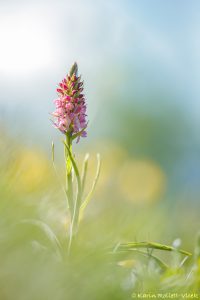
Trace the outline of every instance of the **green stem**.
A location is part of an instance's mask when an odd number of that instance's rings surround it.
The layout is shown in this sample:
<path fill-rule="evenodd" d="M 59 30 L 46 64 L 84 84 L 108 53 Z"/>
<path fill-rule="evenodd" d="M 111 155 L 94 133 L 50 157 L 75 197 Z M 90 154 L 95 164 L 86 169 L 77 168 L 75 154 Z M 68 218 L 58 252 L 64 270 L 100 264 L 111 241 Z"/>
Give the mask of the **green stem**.
<path fill-rule="evenodd" d="M 72 178 L 72 165 L 70 156 L 69 151 L 71 154 L 72 150 L 72 140 L 69 133 L 67 133 L 66 136 L 66 140 L 65 142 L 68 147 L 68 150 L 65 145 L 64 150 L 65 155 L 66 171 L 66 191 L 68 199 L 70 218 L 69 241 L 69 248 L 70 250 L 72 240 L 73 232 L 72 223 L 74 207 L 73 185 Z"/>
<path fill-rule="evenodd" d="M 69 158 L 71 163 L 71 167 L 73 167 L 74 172 L 76 176 L 77 182 L 77 193 L 75 202 L 73 206 L 73 215 L 71 220 L 70 233 L 70 237 L 68 249 L 68 252 L 70 252 L 72 241 L 72 240 L 77 232 L 78 228 L 79 213 L 80 209 L 82 194 L 82 187 L 81 180 L 78 168 L 73 156 L 72 152 L 68 145 L 68 143 L 64 142 L 65 147 L 68 153 L 68 158 Z"/>
<path fill-rule="evenodd" d="M 73 213 L 73 191 L 72 174 L 72 166 L 70 157 L 68 153 L 68 151 L 66 151 L 66 146 L 65 149 L 65 153 L 66 171 L 66 189 L 68 197 L 69 207 L 71 217 Z M 72 141 L 69 134 L 66 134 L 66 144 L 67 144 L 70 151 L 72 151 Z"/>

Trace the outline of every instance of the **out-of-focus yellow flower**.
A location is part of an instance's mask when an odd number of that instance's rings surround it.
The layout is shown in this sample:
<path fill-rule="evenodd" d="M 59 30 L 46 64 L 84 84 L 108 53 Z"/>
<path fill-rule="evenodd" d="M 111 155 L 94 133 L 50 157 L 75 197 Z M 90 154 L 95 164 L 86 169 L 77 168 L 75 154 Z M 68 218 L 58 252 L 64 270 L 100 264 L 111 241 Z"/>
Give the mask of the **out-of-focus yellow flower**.
<path fill-rule="evenodd" d="M 43 154 L 37 151 L 34 151 L 26 149 L 22 149 L 19 153 L 15 162 L 12 172 L 14 176 L 13 177 L 13 184 L 15 189 L 21 191 L 27 192 L 32 191 L 40 187 L 47 182 L 47 178 L 49 177 L 49 164 L 47 160 Z"/>
<path fill-rule="evenodd" d="M 151 161 L 145 160 L 130 160 L 122 166 L 119 174 L 118 181 L 119 188 L 123 196 L 131 201 L 135 203 L 142 204 L 151 203 L 158 199 L 162 195 L 165 188 L 166 182 L 166 178 L 164 173 L 158 165 Z"/>
<path fill-rule="evenodd" d="M 118 262 L 117 264 L 122 267 L 127 268 L 132 268 L 136 266 L 137 265 L 137 261 L 132 259 L 128 259 L 130 260 L 123 260 Z"/>

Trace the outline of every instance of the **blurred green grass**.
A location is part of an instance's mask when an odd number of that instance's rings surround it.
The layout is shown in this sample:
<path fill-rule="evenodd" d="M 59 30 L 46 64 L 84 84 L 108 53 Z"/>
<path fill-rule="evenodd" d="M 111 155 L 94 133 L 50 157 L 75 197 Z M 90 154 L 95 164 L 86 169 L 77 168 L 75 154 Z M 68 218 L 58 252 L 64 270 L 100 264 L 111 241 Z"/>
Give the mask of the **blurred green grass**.
<path fill-rule="evenodd" d="M 1 139 L 0 150 L 1 154 L 0 181 L 0 299 L 92 299 L 131 299 L 131 294 L 135 291 L 141 292 L 198 291 L 200 266 L 198 255 L 188 259 L 182 268 L 178 268 L 184 256 L 180 257 L 177 253 L 164 253 L 157 250 L 153 252 L 168 265 L 168 270 L 163 272 L 147 253 L 147 257 L 143 257 L 139 254 L 132 253 L 110 254 L 108 249 L 113 248 L 120 242 L 153 241 L 171 245 L 178 237 L 181 241 L 181 247 L 194 253 L 196 235 L 199 229 L 199 221 L 198 212 L 195 207 L 178 199 L 167 199 L 167 175 L 158 163 L 150 159 L 133 157 L 120 144 L 103 141 L 90 146 L 91 154 L 86 190 L 90 186 L 95 163 L 95 153 L 97 149 L 102 155 L 103 164 L 99 185 L 82 221 L 73 253 L 70 259 L 65 255 L 63 259 L 57 255 L 55 248 L 40 228 L 26 220 L 40 220 L 48 224 L 63 245 L 63 251 L 67 250 L 67 242 L 66 237 L 68 225 L 67 212 L 65 198 L 60 182 L 64 181 L 63 165 L 58 160 L 57 167 L 58 179 L 53 169 L 50 156 L 37 147 L 28 147 L 4 134 Z M 78 151 L 76 159 L 81 160 L 83 153 Z"/>

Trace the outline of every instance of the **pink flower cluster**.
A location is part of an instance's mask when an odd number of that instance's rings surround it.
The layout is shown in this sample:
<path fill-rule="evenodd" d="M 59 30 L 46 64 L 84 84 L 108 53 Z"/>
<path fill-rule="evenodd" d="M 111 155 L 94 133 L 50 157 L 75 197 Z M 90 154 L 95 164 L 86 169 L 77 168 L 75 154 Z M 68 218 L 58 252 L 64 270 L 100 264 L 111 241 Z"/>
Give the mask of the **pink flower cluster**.
<path fill-rule="evenodd" d="M 59 129 L 63 134 L 69 133 L 73 138 L 73 136 L 77 137 L 79 142 L 80 137 L 86 137 L 87 135 L 85 130 L 87 126 L 86 117 L 86 109 L 85 98 L 83 93 L 83 83 L 81 80 L 81 76 L 78 77 L 77 72 L 78 74 L 78 67 L 76 63 L 74 63 L 68 75 L 62 81 L 57 89 L 58 95 L 58 99 L 54 100 L 55 105 L 56 109 L 52 114 L 56 120 L 53 123 L 55 127 Z"/>

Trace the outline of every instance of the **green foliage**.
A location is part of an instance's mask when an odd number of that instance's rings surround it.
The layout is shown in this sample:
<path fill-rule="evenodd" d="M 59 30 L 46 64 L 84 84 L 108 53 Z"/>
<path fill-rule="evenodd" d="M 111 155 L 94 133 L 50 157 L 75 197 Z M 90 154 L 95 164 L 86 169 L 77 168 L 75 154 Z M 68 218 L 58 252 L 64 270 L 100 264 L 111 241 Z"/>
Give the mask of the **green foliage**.
<path fill-rule="evenodd" d="M 30 191 L 26 176 L 22 176 L 22 170 L 18 161 L 20 149 L 16 146 L 14 153 L 12 148 L 7 147 L 7 152 L 0 152 L 5 155 L 6 163 L 1 162 L 0 195 L 0 299 L 5 300 L 45 300 L 75 300 L 93 299 L 98 300 L 125 300 L 130 299 L 134 293 L 141 293 L 156 292 L 199 293 L 200 283 L 199 235 L 193 248 L 192 241 L 193 229 L 183 222 L 184 211 L 182 214 L 175 211 L 176 224 L 181 224 L 181 230 L 176 229 L 173 217 L 168 208 L 159 204 L 151 206 L 139 208 L 119 198 L 113 188 L 102 195 L 102 187 L 94 194 L 92 194 L 99 176 L 100 160 L 98 160 L 98 165 L 92 187 L 86 185 L 92 179 L 85 174 L 90 174 L 90 163 L 87 155 L 84 160 L 82 173 L 80 177 L 82 192 L 95 198 L 90 204 L 84 212 L 84 216 L 73 244 L 73 250 L 68 257 L 68 242 L 67 233 L 69 229 L 68 212 L 64 199 L 65 195 L 60 188 L 60 182 L 64 179 L 59 166 L 56 177 L 52 169 L 48 169 L 42 179 L 42 184 L 37 182 L 36 188 L 32 188 L 34 177 L 30 181 L 31 187 Z M 176 234 L 182 239 L 183 247 L 172 242 Z M 192 212 L 187 208 L 185 212 L 188 218 L 193 218 Z M 147 239 L 143 238 L 149 231 L 152 236 Z M 17 181 L 21 175 L 22 180 L 20 187 Z M 28 167 L 24 175 L 31 175 Z M 149 241 L 147 242 L 137 242 L 137 239 Z M 38 174 L 42 170 L 37 164 Z M 50 157 L 47 164 L 51 165 Z M 58 174 L 59 182 L 55 179 Z M 161 243 L 155 243 L 151 241 L 158 241 Z M 184 249 L 191 251 L 192 255 Z"/>

